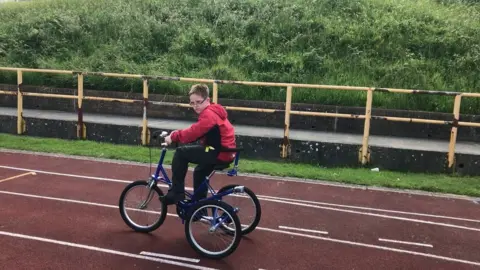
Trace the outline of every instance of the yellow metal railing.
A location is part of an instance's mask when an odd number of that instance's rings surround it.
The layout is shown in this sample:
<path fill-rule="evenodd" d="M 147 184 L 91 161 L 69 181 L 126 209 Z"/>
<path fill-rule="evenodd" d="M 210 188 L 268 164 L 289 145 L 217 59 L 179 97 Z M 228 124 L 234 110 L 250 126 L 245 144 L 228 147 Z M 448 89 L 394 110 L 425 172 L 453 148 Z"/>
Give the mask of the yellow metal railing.
<path fill-rule="evenodd" d="M 25 131 L 25 122 L 23 118 L 23 96 L 48 97 L 66 99 L 77 99 L 78 109 L 77 136 L 82 139 L 86 139 L 86 127 L 83 121 L 82 100 L 89 100 L 112 101 L 127 103 L 143 103 L 142 140 L 143 145 L 148 144 L 150 138 L 147 117 L 147 107 L 148 103 L 185 107 L 189 107 L 189 104 L 165 102 L 153 102 L 148 100 L 149 88 L 149 80 L 166 80 L 212 84 L 213 88 L 212 95 L 213 102 L 218 102 L 218 92 L 219 84 L 233 84 L 255 86 L 286 87 L 285 118 L 284 137 L 281 154 L 282 159 L 289 156 L 290 150 L 289 135 L 291 115 L 318 116 L 364 119 L 364 129 L 361 149 L 359 149 L 359 160 L 364 166 L 369 161 L 370 157 L 368 149 L 368 143 L 370 131 L 370 119 L 417 123 L 425 123 L 452 126 L 448 154 L 448 167 L 452 168 L 455 162 L 454 157 L 458 126 L 480 127 L 480 123 L 459 121 L 461 101 L 461 97 L 480 97 L 480 93 L 438 91 L 380 88 L 327 85 L 311 84 L 283 83 L 222 80 L 161 76 L 96 72 L 86 72 L 62 70 L 21 68 L 0 67 L 0 70 L 17 72 L 17 80 L 18 84 L 17 91 L 0 90 L 0 94 L 17 95 L 17 133 L 22 135 Z M 419 93 L 424 94 L 454 96 L 453 121 L 448 121 L 414 118 L 371 116 L 373 96 L 373 92 L 381 92 L 411 94 Z M 302 88 L 357 91 L 367 91 L 365 111 L 364 115 L 319 112 L 311 112 L 290 110 L 293 92 L 293 88 Z M 83 82 L 84 76 L 95 76 L 143 79 L 143 100 L 109 98 L 103 97 L 85 96 L 83 90 Z M 23 72 L 66 74 L 76 75 L 78 83 L 78 95 L 68 95 L 22 92 Z M 224 106 L 228 110 L 273 113 L 282 110 L 229 106 Z"/>

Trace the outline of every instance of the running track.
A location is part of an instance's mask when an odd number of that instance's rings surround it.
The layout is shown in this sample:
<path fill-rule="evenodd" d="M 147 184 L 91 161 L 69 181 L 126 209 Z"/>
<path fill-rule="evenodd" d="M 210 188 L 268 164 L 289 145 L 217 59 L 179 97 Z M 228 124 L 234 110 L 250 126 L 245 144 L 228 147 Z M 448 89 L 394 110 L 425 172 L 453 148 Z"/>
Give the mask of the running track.
<path fill-rule="evenodd" d="M 201 257 L 187 244 L 181 220 L 170 214 L 163 225 L 151 234 L 134 233 L 123 223 L 117 208 L 119 194 L 128 182 L 149 176 L 149 167 L 141 165 L 17 153 L 0 152 L 0 260 L 4 269 L 256 269 L 461 269 L 480 269 L 480 205 L 468 199 L 456 199 L 392 192 L 365 190 L 356 188 L 238 176 L 233 178 L 217 173 L 212 184 L 217 188 L 229 183 L 241 183 L 251 188 L 261 199 L 263 217 L 256 231 L 243 238 L 237 251 L 223 260 L 215 261 Z M 143 256 L 140 252 L 150 252 L 188 258 L 184 260 Z M 187 187 L 191 187 L 191 170 L 187 175 Z"/>

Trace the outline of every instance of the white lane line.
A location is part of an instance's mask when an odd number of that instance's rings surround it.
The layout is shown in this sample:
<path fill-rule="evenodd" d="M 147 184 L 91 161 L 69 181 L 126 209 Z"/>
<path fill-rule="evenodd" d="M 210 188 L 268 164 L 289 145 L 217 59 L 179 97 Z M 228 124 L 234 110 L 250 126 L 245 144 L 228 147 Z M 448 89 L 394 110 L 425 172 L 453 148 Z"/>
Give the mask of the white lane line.
<path fill-rule="evenodd" d="M 332 206 L 347 208 L 366 210 L 385 212 L 392 213 L 421 216 L 437 218 L 449 219 L 463 221 L 480 223 L 480 220 L 470 219 L 448 216 L 436 215 L 420 213 L 400 211 L 381 209 L 347 205 L 329 203 L 312 201 L 300 200 L 287 198 L 262 195 L 256 195 L 261 200 L 269 201 L 274 202 L 279 202 L 276 200 L 284 200 L 280 203 L 283 203 L 295 205 L 294 202 L 305 203 L 310 204 Z M 134 180 L 126 181 L 128 180 L 121 180 L 110 178 L 97 177 L 62 173 L 48 171 L 36 170 L 7 166 L 0 166 L 2 168 L 23 171 L 28 171 L 47 174 L 77 178 L 81 178 L 95 180 L 115 182 L 122 183 L 130 183 Z M 344 209 L 328 208 L 322 208 L 325 209 L 337 211 L 344 211 Z M 193 187 L 186 187 L 186 190 L 193 191 Z M 164 184 L 158 184 L 158 186 L 167 187 L 169 185 Z M 232 196 L 238 196 L 236 195 L 229 195 Z M 361 212 L 354 212 L 357 213 L 363 213 Z M 387 216 L 381 216 L 384 217 L 389 217 Z"/>
<path fill-rule="evenodd" d="M 320 231 L 316 230 L 306 229 L 293 227 L 283 226 L 279 226 L 279 229 L 292 230 L 307 232 L 322 234 L 328 234 L 328 232 L 324 231 Z"/>
<path fill-rule="evenodd" d="M 280 199 L 293 202 L 307 203 L 312 204 L 320 205 L 333 206 L 345 208 L 349 208 L 363 210 L 368 210 L 381 212 L 401 214 L 421 216 L 428 217 L 448 219 L 463 221 L 473 222 L 480 223 L 480 220 L 472 219 L 461 218 L 449 216 L 437 215 L 420 213 L 403 211 L 383 209 L 348 205 L 336 204 L 332 203 L 320 202 L 304 200 L 293 199 L 289 198 L 284 198 L 262 195 L 256 195 L 260 199 L 264 198 L 267 199 Z"/>
<path fill-rule="evenodd" d="M 431 254 L 411 251 L 387 247 L 350 241 L 311 235 L 280 230 L 262 227 L 258 226 L 256 229 L 263 231 L 266 231 L 278 233 L 315 239 L 333 242 L 366 247 L 373 248 L 395 252 L 404 253 L 414 255 L 434 258 L 444 260 L 463 263 L 472 265 L 476 265 L 480 266 L 480 262 L 469 261 L 465 260 L 456 259 L 456 258 L 440 256 Z M 12 192 L 0 191 L 0 193 L 14 195 L 36 198 L 46 199 L 65 202 L 69 202 L 89 205 L 96 206 L 100 206 L 110 208 L 115 208 L 119 209 L 117 205 L 111 205 L 95 203 L 84 201 L 75 200 L 42 196 L 29 194 L 16 193 Z M 175 214 L 167 213 L 168 216 L 179 217 Z"/>
<path fill-rule="evenodd" d="M 84 204 L 94 206 L 106 207 L 111 208 L 118 208 L 118 206 L 91 202 L 77 200 L 69 199 L 54 197 L 50 197 L 38 195 L 22 193 L 13 192 L 5 191 L 0 191 L 0 194 L 5 194 L 19 196 L 34 198 L 40 199 L 44 199 L 57 201 L 75 203 Z"/>
<path fill-rule="evenodd" d="M 0 165 L 0 168 L 15 170 L 22 171 L 27 171 L 46 174 L 76 178 L 95 180 L 111 182 L 122 183 L 128 184 L 134 181 L 136 180 L 122 180 L 111 178 L 99 177 L 82 175 L 72 174 L 62 173 L 49 171 L 37 170 L 33 169 L 33 170 L 22 168 L 7 166 Z M 169 186 L 165 184 L 158 184 L 158 186 L 167 187 Z M 186 190 L 190 190 L 193 191 L 193 188 L 187 187 L 186 186 Z"/>
<path fill-rule="evenodd" d="M 391 213 L 410 215 L 419 216 L 430 217 L 434 218 L 447 219 L 462 221 L 472 222 L 476 223 L 480 223 L 480 220 L 463 218 L 448 216 L 429 214 L 420 213 L 403 211 L 383 209 L 357 206 L 337 204 L 331 203 L 312 201 L 295 199 L 280 197 L 269 196 L 256 194 L 259 200 L 277 202 L 273 200 L 281 200 L 286 201 L 282 203 L 294 202 L 311 204 L 316 205 L 334 206 L 335 207 L 356 209 L 373 211 Z M 249 198 L 247 195 L 232 194 L 228 196 L 238 197 Z M 478 202 L 473 201 L 477 204 Z"/>
<path fill-rule="evenodd" d="M 420 246 L 429 247 L 433 248 L 433 245 L 429 244 L 428 244 L 413 242 L 402 241 L 389 239 L 379 238 L 378 240 L 380 241 L 394 243 L 405 244 L 409 245 L 413 245 Z"/>
<path fill-rule="evenodd" d="M 321 206 L 308 204 L 291 202 L 269 199 L 263 199 L 266 201 L 276 202 L 286 204 L 301 206 L 319 209 L 322 209 L 348 213 L 364 215 L 384 218 L 400 220 L 404 221 L 415 222 L 433 225 L 465 230 L 476 231 L 480 232 L 480 228 L 476 228 L 457 225 L 446 223 L 442 223 L 424 220 L 419 219 L 415 219 L 386 215 L 355 211 L 351 210 L 341 209 Z M 16 195 L 23 195 L 23 193 L 19 193 L 4 191 L 0 191 L 0 193 Z M 38 196 L 36 195 L 29 195 L 32 196 Z M 41 198 L 42 196 L 36 197 Z"/>
<path fill-rule="evenodd" d="M 109 249 L 92 246 L 63 241 L 46 238 L 22 234 L 8 232 L 4 231 L 0 231 L 0 235 L 31 240 L 55 244 L 63 246 L 67 246 L 94 251 L 106 253 L 128 257 L 158 262 L 173 265 L 182 266 L 187 268 L 205 270 L 210 270 L 215 268 L 209 268 L 196 265 L 190 264 L 169 260 L 140 255 L 125 252 Z"/>
<path fill-rule="evenodd" d="M 97 203 L 78 200 L 68 199 L 55 197 L 51 197 L 31 194 L 20 193 L 4 191 L 0 191 L 0 194 L 5 194 L 19 196 L 34 198 L 41 199 L 51 200 L 55 201 L 66 202 L 95 206 L 109 208 L 114 208 L 118 209 L 118 205 L 112 205 Z M 142 210 L 134 208 L 131 208 L 127 207 L 126 209 L 140 212 L 158 215 L 162 213 L 158 211 L 146 210 Z M 169 213 L 167 211 L 167 216 L 178 217 L 178 215 L 177 214 Z M 250 225 L 242 224 L 241 225 L 244 229 Z"/>
<path fill-rule="evenodd" d="M 367 191 L 373 191 L 405 194 L 410 195 L 452 199 L 465 200 L 469 200 L 475 199 L 474 197 L 463 195 L 415 190 L 374 186 L 369 186 L 328 181 L 319 179 L 313 179 L 293 177 L 282 177 L 264 174 L 251 173 L 243 172 L 241 177 L 248 178 L 257 178 L 281 182 L 294 182 L 302 184 L 305 184 L 329 186 L 352 189 L 359 189 Z M 0 147 L 0 152 L 19 154 L 25 154 L 42 157 L 43 156 L 52 157 L 60 159 L 69 159 L 85 161 L 106 163 L 109 165 L 128 165 L 140 167 L 153 167 L 157 166 L 156 162 L 148 163 L 133 161 L 113 159 L 103 158 L 90 156 L 72 155 L 57 153 L 52 153 L 4 148 Z M 164 164 L 164 169 L 171 169 L 171 165 Z M 189 167 L 188 170 L 193 171 L 194 167 Z M 226 174 L 226 172 L 218 172 L 218 174 Z"/>
<path fill-rule="evenodd" d="M 110 178 L 97 177 L 81 175 L 72 174 L 60 173 L 56 172 L 39 170 L 22 168 L 7 166 L 3 166 L 3 164 L 0 168 L 15 170 L 22 171 L 27 171 L 52 175 L 65 176 L 67 177 L 80 178 L 95 180 L 106 181 L 122 183 L 131 183 L 132 181 L 119 180 Z"/>
<path fill-rule="evenodd" d="M 282 200 L 294 202 L 308 203 L 313 204 L 334 206 L 347 208 L 368 210 L 388 212 L 393 213 L 397 213 L 413 215 L 425 216 L 439 218 L 451 219 L 465 221 L 476 222 L 480 223 L 480 220 L 467 219 L 447 216 L 434 215 L 418 213 L 400 211 L 372 208 L 355 206 L 336 204 L 320 202 L 301 200 L 280 197 L 276 197 L 263 195 L 256 195 L 261 199 L 267 199 Z M 97 177 L 72 174 L 61 173 L 48 171 L 37 170 L 7 166 L 0 166 L 0 168 L 10 169 L 14 170 L 34 172 L 48 174 L 62 176 L 95 180 L 115 182 L 122 183 L 131 183 L 132 181 L 114 179 L 112 178 Z M 159 186 L 168 187 L 168 185 L 162 184 L 157 185 Z M 186 187 L 187 190 L 194 190 L 190 187 Z"/>
<path fill-rule="evenodd" d="M 156 253 L 143 251 L 139 254 L 143 255 L 155 257 L 171 259 L 186 261 L 195 263 L 199 263 L 201 261 L 198 259 L 196 259 L 184 257 L 170 255 L 161 253 Z"/>
<path fill-rule="evenodd" d="M 458 259 L 450 257 L 441 256 L 427 253 L 418 252 L 394 248 L 363 243 L 344 240 L 324 237 L 306 234 L 285 231 L 267 228 L 258 228 L 261 230 L 279 233 L 284 234 L 297 236 L 326 241 L 345 244 L 356 246 L 366 247 L 383 250 L 401 253 L 432 258 L 448 261 L 457 262 L 472 265 L 480 266 L 480 262 L 471 261 Z"/>
<path fill-rule="evenodd" d="M 480 228 L 476 228 L 457 225 L 452 224 L 435 222 L 417 219 L 415 219 L 393 216 L 364 212 L 342 209 L 335 208 L 325 207 L 314 205 L 300 203 L 288 202 L 278 200 L 268 199 L 264 199 L 267 201 L 271 201 L 281 203 L 294 205 L 308 207 L 312 208 L 329 210 L 341 212 L 371 216 L 398 220 L 421 223 L 426 224 L 435 225 L 453 228 L 460 229 L 475 231 L 480 231 Z"/>
<path fill-rule="evenodd" d="M 38 195 L 21 193 L 12 192 L 4 191 L 0 191 L 0 194 L 6 194 L 10 195 L 28 197 L 30 198 L 43 199 L 56 201 L 73 203 L 82 204 L 91 206 L 95 206 L 109 208 L 113 208 L 118 209 L 118 205 L 111 205 L 99 203 L 77 200 L 54 197 L 51 197 Z M 137 211 L 146 213 L 155 214 L 160 214 L 162 213 L 158 211 L 146 210 L 142 210 L 134 208 L 126 208 L 129 210 Z M 178 217 L 178 215 L 177 214 L 169 213 L 167 211 L 167 216 Z M 248 225 L 241 225 L 244 227 L 248 227 Z"/>

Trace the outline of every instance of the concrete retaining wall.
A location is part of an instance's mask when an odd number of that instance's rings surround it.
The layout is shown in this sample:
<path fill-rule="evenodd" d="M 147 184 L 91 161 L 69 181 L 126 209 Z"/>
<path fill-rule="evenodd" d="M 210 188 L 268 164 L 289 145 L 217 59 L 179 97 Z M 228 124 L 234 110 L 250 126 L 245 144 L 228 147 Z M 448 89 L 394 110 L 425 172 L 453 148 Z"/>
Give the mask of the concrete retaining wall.
<path fill-rule="evenodd" d="M 378 167 L 382 170 L 406 171 L 436 173 L 447 173 L 447 153 L 439 151 L 424 151 L 370 146 L 371 160 L 369 167 Z M 288 161 L 314 164 L 327 167 L 359 167 L 358 151 L 362 145 L 291 140 L 291 156 Z M 451 127 L 435 125 L 391 122 L 375 120 L 372 124 L 371 134 L 403 137 L 440 139 L 448 141 Z M 114 124 L 87 123 L 87 136 L 89 140 L 136 145 L 140 145 L 141 122 L 136 126 L 129 126 Z M 363 134 L 363 120 L 338 118 L 292 116 L 292 129 L 299 129 Z M 26 118 L 27 126 L 26 135 L 67 139 L 76 139 L 76 121 L 57 120 L 34 118 Z M 250 136 L 237 136 L 238 144 L 245 148 L 245 153 L 241 156 L 253 159 L 270 160 L 281 160 L 280 155 L 282 139 Z M 141 103 L 135 105 L 115 102 L 84 101 L 84 113 L 98 113 L 141 117 L 143 108 Z M 283 127 L 284 114 L 280 112 L 271 114 L 229 111 L 233 123 L 261 126 Z M 24 108 L 76 112 L 76 100 L 24 97 Z M 148 113 L 149 117 L 189 120 L 195 119 L 196 115 L 188 109 L 168 106 L 150 105 Z M 480 175 L 480 156 L 465 154 L 456 154 L 457 164 L 454 168 L 458 174 Z M 420 112 L 381 110 L 374 110 L 373 115 L 380 115 L 421 118 L 426 116 L 434 119 L 451 120 L 451 115 Z M 327 106 L 314 106 L 306 104 L 296 104 L 292 107 L 297 110 L 326 111 L 333 112 L 363 114 L 363 108 L 346 108 Z M 283 109 L 282 103 L 256 101 L 220 100 L 222 105 Z M 141 99 L 142 95 L 120 92 L 110 92 L 87 90 L 85 95 Z M 1 115 L 0 133 L 16 134 L 16 117 Z M 472 141 L 480 141 L 476 128 L 462 128 L 458 136 L 459 140 Z M 49 93 L 76 94 L 73 89 L 56 89 L 32 87 L 24 87 L 25 91 Z M 187 102 L 187 97 L 171 97 L 160 95 L 150 95 L 151 101 Z M 0 106 L 16 107 L 16 97 L 0 95 Z M 462 116 L 463 121 L 478 121 L 477 116 Z M 8 89 L 15 90 L 15 86 L 0 85 L 0 89 Z M 162 130 L 171 130 L 166 125 Z"/>
<path fill-rule="evenodd" d="M 395 122 L 383 120 L 372 120 L 370 134 L 388 136 L 446 140 L 450 139 L 451 126 L 430 124 Z M 360 119 L 353 119 L 291 115 L 291 129 L 299 129 L 315 131 L 322 131 L 357 134 L 363 134 L 364 120 Z M 127 104 L 118 102 L 88 101 L 83 102 L 83 110 L 85 114 L 92 113 L 110 114 L 130 116 L 142 116 L 143 110 L 142 104 Z M 242 124 L 256 126 L 284 127 L 284 112 L 268 113 L 229 111 L 229 117 L 234 124 Z M 67 111 L 76 112 L 76 101 L 64 99 L 24 97 L 24 108 Z M 164 118 L 184 120 L 197 118 L 195 114 L 186 108 L 156 105 L 151 104 L 148 109 L 148 117 L 155 118 Z M 430 119 L 452 121 L 453 114 L 379 109 L 373 109 L 372 115 Z M 365 108 L 301 104 L 292 104 L 292 110 L 301 110 L 353 114 L 365 114 Z M 261 108 L 284 109 L 284 103 L 257 101 L 220 99 L 219 103 L 223 105 Z M 110 91 L 85 90 L 85 96 L 100 96 L 116 98 L 143 99 L 142 94 Z M 480 128 L 459 127 L 457 141 L 467 141 L 480 142 Z M 23 91 L 34 92 L 68 94 L 76 94 L 76 89 L 66 89 L 26 86 Z M 187 103 L 189 98 L 154 94 L 150 94 L 149 101 L 183 102 Z M 11 107 L 16 107 L 16 96 L 0 95 L 0 106 Z M 460 121 L 467 121 L 480 122 L 480 115 L 462 115 Z M 15 85 L 0 85 L 0 89 L 17 90 Z"/>
<path fill-rule="evenodd" d="M 371 147 L 371 161 L 370 168 L 378 167 L 382 170 L 404 171 L 434 173 L 448 173 L 447 166 L 446 153 L 441 152 L 397 149 L 393 148 Z M 305 163 L 319 165 L 323 167 L 360 167 L 358 160 L 358 150 L 362 146 L 349 144 L 302 141 L 292 140 L 290 162 Z M 109 124 L 87 123 L 87 138 L 90 140 L 121 144 L 140 145 L 141 126 L 126 126 Z M 76 122 L 72 121 L 41 119 L 36 118 L 26 118 L 27 128 L 25 135 L 76 140 Z M 281 139 L 249 136 L 237 136 L 238 145 L 244 147 L 245 151 L 241 156 L 253 159 L 280 161 Z M 480 156 L 457 154 L 457 161 L 456 172 L 465 175 L 480 175 L 480 170 L 478 164 L 480 160 Z M 0 133 L 16 134 L 16 116 L 0 116 Z M 151 133 L 159 129 L 170 131 L 167 127 L 151 129 Z"/>

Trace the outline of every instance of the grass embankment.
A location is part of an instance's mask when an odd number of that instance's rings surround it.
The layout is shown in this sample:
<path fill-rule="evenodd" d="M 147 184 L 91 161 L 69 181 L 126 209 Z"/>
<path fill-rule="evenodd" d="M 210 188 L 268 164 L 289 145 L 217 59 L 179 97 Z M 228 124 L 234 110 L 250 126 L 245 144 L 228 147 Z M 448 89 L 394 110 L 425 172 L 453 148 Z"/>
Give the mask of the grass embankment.
<path fill-rule="evenodd" d="M 437 175 L 391 172 L 387 171 L 373 172 L 367 169 L 337 168 L 333 169 L 310 165 L 296 164 L 284 162 L 274 162 L 240 159 L 240 173 L 257 173 L 276 176 L 293 177 L 331 181 L 372 186 L 377 186 L 420 190 L 456 194 L 475 196 L 480 196 L 480 177 L 459 177 L 443 175 Z M 88 141 L 66 140 L 20 136 L 5 134 L 0 134 L 0 147 L 2 148 L 74 155 L 149 163 L 149 149 L 141 146 L 118 145 Z M 158 149 L 152 149 L 152 163 L 158 162 Z M 171 160 L 173 151 L 168 151 L 165 160 L 165 164 L 171 164 Z"/>
<path fill-rule="evenodd" d="M 289 1 L 269 0 L 228 0 L 213 4 L 207 0 L 168 1 L 164 0 L 54 0 L 3 4 L 0 9 L 0 66 L 7 66 L 114 72 L 239 80 L 308 83 L 444 90 L 476 92 L 480 90 L 480 11 L 479 1 L 452 0 L 293 0 Z M 380 93 L 375 95 L 373 102 L 375 107 L 452 112 L 453 98 Z M 365 93 L 346 91 L 319 91 L 302 89 L 294 92 L 293 101 L 351 106 L 365 106 Z M 285 100 L 285 89 L 248 87 L 221 85 L 219 97 L 268 100 Z M 84 84 L 86 88 L 132 91 L 141 91 L 141 80 L 106 79 L 99 77 L 87 77 Z M 38 84 L 63 87 L 74 87 L 75 83 L 71 76 L 50 76 L 29 73 L 24 76 L 24 84 Z M 184 95 L 186 85 L 172 82 L 154 82 L 150 87 L 157 92 Z M 477 113 L 480 103 L 477 98 L 462 99 L 462 113 Z M 0 72 L 0 82 L 16 84 L 16 73 Z"/>

